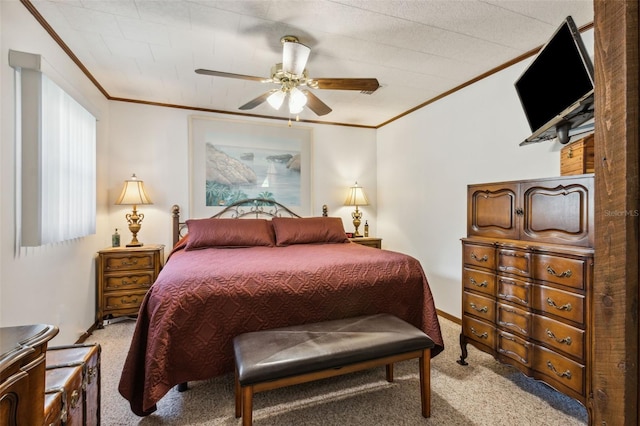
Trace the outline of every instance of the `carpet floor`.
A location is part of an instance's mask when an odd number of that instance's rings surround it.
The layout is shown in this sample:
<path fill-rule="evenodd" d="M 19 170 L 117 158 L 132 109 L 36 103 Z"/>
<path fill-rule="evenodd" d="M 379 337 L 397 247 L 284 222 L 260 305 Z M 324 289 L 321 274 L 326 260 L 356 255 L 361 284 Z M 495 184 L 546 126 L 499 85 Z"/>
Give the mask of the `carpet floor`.
<path fill-rule="evenodd" d="M 499 363 L 492 357 L 469 345 L 468 366 L 460 366 L 455 362 L 460 356 L 459 340 L 460 325 L 440 317 L 446 350 L 432 360 L 431 369 L 432 405 L 430 418 L 426 419 L 421 416 L 418 381 L 418 364 L 416 359 L 395 364 L 393 384 L 385 381 L 384 367 L 256 394 L 254 398 L 254 425 L 453 425 L 533 425 L 566 426 L 587 424 L 587 412 L 584 406 L 540 382 L 528 378 L 513 368 Z M 234 417 L 233 375 L 229 374 L 206 381 L 190 382 L 190 390 L 181 393 L 173 388 L 158 404 L 158 411 L 142 419 L 131 412 L 127 401 L 119 394 L 117 389 L 123 363 L 128 350 L 134 326 L 134 320 L 127 319 L 114 322 L 94 332 L 85 343 L 98 343 L 102 346 L 101 365 L 101 425 L 240 425 L 240 420 Z"/>

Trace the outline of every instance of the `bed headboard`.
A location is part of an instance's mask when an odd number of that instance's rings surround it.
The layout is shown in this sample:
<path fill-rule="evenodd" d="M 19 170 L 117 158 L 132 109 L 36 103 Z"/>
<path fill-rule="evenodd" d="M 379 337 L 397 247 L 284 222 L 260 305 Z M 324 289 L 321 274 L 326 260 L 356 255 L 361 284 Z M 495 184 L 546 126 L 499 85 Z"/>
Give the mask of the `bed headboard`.
<path fill-rule="evenodd" d="M 252 198 L 238 201 L 230 205 L 226 206 L 223 210 L 210 218 L 233 218 L 238 219 L 250 216 L 257 218 L 290 217 L 302 217 L 277 201 L 261 198 Z M 180 221 L 180 207 L 177 205 L 172 205 L 172 232 L 173 246 L 186 234 L 187 228 L 186 221 Z M 322 211 L 322 216 L 327 216 L 327 206 L 323 204 Z"/>

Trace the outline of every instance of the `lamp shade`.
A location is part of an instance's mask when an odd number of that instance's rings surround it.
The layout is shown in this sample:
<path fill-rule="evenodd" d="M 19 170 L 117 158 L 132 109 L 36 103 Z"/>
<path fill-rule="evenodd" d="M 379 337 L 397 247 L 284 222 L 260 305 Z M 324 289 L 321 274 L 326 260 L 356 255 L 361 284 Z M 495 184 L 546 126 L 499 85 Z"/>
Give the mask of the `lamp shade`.
<path fill-rule="evenodd" d="M 291 74 L 297 76 L 301 75 L 304 71 L 310 52 L 310 48 L 298 42 L 284 42 L 283 47 L 283 71 Z"/>
<path fill-rule="evenodd" d="M 348 195 L 345 201 L 344 205 L 349 206 L 366 206 L 370 204 L 365 193 L 364 192 L 362 187 L 357 184 L 357 181 L 354 186 L 350 187 Z"/>
<path fill-rule="evenodd" d="M 273 93 L 267 98 L 267 101 L 274 109 L 279 110 L 284 100 L 286 95 L 284 91 L 282 90 L 278 90 Z"/>
<path fill-rule="evenodd" d="M 152 204 L 152 202 L 145 191 L 143 181 L 137 178 L 134 173 L 131 178 L 125 181 L 122 191 L 115 203 L 117 205 L 139 205 Z"/>
<path fill-rule="evenodd" d="M 289 95 L 289 110 L 291 114 L 297 114 L 301 112 L 306 104 L 307 98 L 305 94 L 300 90 L 295 87 L 290 90 Z"/>

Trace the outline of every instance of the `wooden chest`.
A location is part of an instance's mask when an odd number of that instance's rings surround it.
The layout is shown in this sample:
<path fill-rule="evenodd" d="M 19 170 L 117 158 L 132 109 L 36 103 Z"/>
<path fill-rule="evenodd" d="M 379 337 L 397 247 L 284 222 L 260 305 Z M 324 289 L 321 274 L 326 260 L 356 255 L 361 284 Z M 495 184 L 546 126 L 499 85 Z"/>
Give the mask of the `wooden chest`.
<path fill-rule="evenodd" d="M 101 347 L 97 344 L 90 344 L 86 345 L 73 345 L 48 348 L 46 356 L 47 379 L 66 375 L 79 374 L 80 380 L 80 390 L 77 396 L 73 394 L 75 388 L 63 396 L 63 418 L 65 409 L 68 419 L 63 421 L 64 425 L 75 424 L 92 426 L 100 424 L 100 361 Z M 76 383 L 77 378 L 66 377 L 68 381 Z M 46 389 L 50 389 L 48 380 Z M 72 411 L 79 408 L 79 412 Z M 55 389 L 55 386 L 50 386 Z"/>
<path fill-rule="evenodd" d="M 59 426 L 63 424 L 64 409 L 63 396 L 63 391 L 55 389 L 57 390 L 52 390 L 45 394 L 44 421 L 44 426 Z"/>
<path fill-rule="evenodd" d="M 590 173 L 594 173 L 594 135 L 591 134 L 583 138 L 564 147 L 561 151 L 561 175 L 573 175 Z"/>
<path fill-rule="evenodd" d="M 57 367 L 46 370 L 45 389 L 46 394 L 58 391 L 62 393 L 62 424 L 69 426 L 80 426 L 84 424 L 82 400 L 82 395 L 83 391 L 82 386 L 82 366 L 78 366 L 62 367 Z"/>

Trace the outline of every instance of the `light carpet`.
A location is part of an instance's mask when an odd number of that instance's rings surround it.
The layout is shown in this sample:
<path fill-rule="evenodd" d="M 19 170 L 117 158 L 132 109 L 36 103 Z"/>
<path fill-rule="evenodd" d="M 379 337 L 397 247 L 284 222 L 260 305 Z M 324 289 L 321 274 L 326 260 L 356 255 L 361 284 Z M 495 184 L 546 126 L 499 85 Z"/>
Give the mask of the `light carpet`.
<path fill-rule="evenodd" d="M 468 366 L 461 366 L 455 362 L 460 356 L 459 339 L 460 325 L 440 317 L 446 350 L 432 360 L 431 370 L 432 403 L 430 419 L 423 418 L 420 411 L 418 364 L 416 359 L 395 364 L 393 384 L 385 381 L 384 367 L 310 383 L 259 393 L 254 396 L 254 425 L 430 425 L 533 425 L 566 426 L 587 424 L 587 415 L 585 407 L 542 383 L 526 377 L 512 367 L 500 364 L 492 357 L 468 345 Z M 117 391 L 118 382 L 134 328 L 134 320 L 127 319 L 106 325 L 104 329 L 96 330 L 85 343 L 98 343 L 102 346 L 101 371 L 102 386 L 101 401 L 102 425 L 240 425 L 240 420 L 234 417 L 233 375 L 229 374 L 206 381 L 190 382 L 190 390 L 181 393 L 173 388 L 158 404 L 158 411 L 142 419 L 131 412 L 128 403 Z"/>

